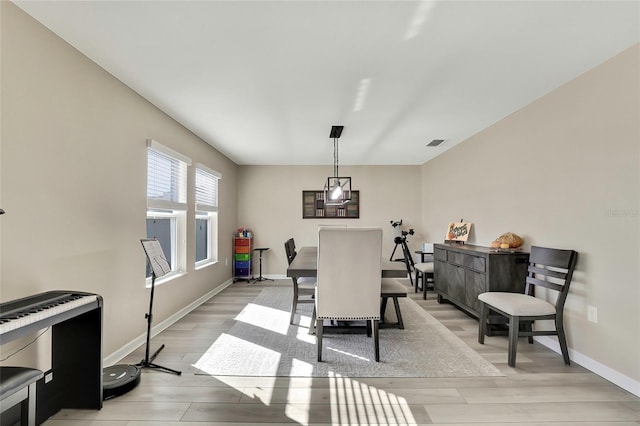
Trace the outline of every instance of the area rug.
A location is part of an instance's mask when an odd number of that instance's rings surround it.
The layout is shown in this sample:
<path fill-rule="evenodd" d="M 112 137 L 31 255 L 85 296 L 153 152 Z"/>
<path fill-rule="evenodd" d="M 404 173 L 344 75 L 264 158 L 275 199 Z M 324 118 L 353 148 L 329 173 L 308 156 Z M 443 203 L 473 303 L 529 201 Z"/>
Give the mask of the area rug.
<path fill-rule="evenodd" d="M 316 337 L 307 333 L 313 304 L 300 304 L 294 325 L 289 324 L 292 289 L 287 287 L 269 287 L 263 289 L 254 301 L 246 306 L 235 319 L 236 323 L 229 332 L 221 336 L 194 365 L 204 374 L 224 376 L 351 377 L 452 377 L 503 376 L 500 371 L 471 348 L 412 300 L 408 298 L 399 298 L 405 329 L 384 328 L 379 331 L 380 363 L 373 360 L 373 339 L 365 334 L 333 334 L 325 332 L 323 340 L 323 362 L 317 362 Z M 387 322 L 395 322 L 395 313 L 390 299 L 387 311 Z"/>

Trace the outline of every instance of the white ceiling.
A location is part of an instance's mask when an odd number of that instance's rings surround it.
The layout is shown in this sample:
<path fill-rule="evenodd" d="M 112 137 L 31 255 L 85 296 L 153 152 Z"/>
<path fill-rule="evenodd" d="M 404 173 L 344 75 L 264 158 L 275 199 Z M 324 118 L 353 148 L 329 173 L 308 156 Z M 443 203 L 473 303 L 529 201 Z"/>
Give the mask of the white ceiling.
<path fill-rule="evenodd" d="M 17 5 L 84 54 L 238 164 L 291 165 L 333 164 L 330 125 L 345 125 L 339 144 L 340 164 L 419 165 L 616 54 L 640 40 L 640 3 L 636 1 L 302 1 L 257 1 L 15 1 Z M 439 149 L 424 147 L 431 139 L 446 139 Z"/>

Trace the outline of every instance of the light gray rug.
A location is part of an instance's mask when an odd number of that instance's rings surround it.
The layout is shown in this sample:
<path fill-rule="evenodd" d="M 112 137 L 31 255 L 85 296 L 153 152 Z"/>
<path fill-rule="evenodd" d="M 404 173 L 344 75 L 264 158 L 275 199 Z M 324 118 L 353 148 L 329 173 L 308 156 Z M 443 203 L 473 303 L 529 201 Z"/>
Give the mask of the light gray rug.
<path fill-rule="evenodd" d="M 256 376 L 321 377 L 449 377 L 502 376 L 502 373 L 409 298 L 400 298 L 401 308 L 405 329 L 386 328 L 380 330 L 380 363 L 373 360 L 373 339 L 363 334 L 325 334 L 323 340 L 323 362 L 317 362 L 316 337 L 308 334 L 312 304 L 300 304 L 295 326 L 289 324 L 292 288 L 267 287 L 235 318 L 237 322 L 227 334 L 222 335 L 194 365 L 204 373 L 209 375 Z M 391 322 L 396 318 L 391 299 L 387 308 L 387 320 Z"/>

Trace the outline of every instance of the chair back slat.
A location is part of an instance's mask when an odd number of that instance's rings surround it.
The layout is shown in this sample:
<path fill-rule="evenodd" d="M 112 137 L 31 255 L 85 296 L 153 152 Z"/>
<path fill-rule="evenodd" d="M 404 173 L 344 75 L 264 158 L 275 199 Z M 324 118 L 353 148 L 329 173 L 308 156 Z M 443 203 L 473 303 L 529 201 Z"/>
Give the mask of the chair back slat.
<path fill-rule="evenodd" d="M 547 267 L 562 268 L 568 270 L 576 253 L 575 251 L 571 250 L 558 249 L 533 246 L 532 245 L 530 257 L 530 263 L 545 265 Z"/>
<path fill-rule="evenodd" d="M 526 280 L 526 284 L 529 285 L 534 285 L 552 289 L 558 291 L 562 291 L 564 285 L 551 282 L 547 281 L 534 277 L 527 276 Z"/>
<path fill-rule="evenodd" d="M 556 308 L 561 309 L 564 304 L 569 289 L 577 259 L 577 252 L 570 250 L 547 248 L 532 246 L 529 261 L 528 274 L 526 278 L 526 284 L 525 293 L 530 294 L 534 294 L 533 287 L 538 286 L 548 288 L 559 292 L 559 296 L 556 300 Z"/>
<path fill-rule="evenodd" d="M 567 270 L 555 270 L 543 268 L 537 266 L 531 265 L 527 268 L 529 273 L 537 274 L 541 274 L 545 276 L 550 277 L 557 278 L 561 280 L 565 280 L 566 278 Z"/>

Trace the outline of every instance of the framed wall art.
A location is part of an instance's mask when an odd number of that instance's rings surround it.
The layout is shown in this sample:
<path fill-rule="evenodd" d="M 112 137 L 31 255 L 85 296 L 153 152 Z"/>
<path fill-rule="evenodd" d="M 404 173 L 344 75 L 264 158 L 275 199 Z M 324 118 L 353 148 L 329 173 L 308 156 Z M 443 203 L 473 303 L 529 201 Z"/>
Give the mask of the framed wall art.
<path fill-rule="evenodd" d="M 327 205 L 324 199 L 325 193 L 321 190 L 304 190 L 302 193 L 302 215 L 303 219 L 325 218 L 346 219 L 359 219 L 359 191 L 355 190 L 351 191 L 351 201 L 343 205 Z"/>

